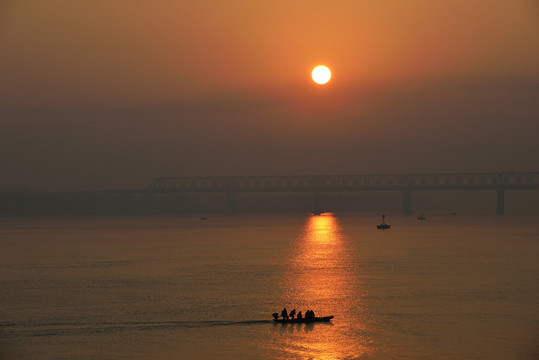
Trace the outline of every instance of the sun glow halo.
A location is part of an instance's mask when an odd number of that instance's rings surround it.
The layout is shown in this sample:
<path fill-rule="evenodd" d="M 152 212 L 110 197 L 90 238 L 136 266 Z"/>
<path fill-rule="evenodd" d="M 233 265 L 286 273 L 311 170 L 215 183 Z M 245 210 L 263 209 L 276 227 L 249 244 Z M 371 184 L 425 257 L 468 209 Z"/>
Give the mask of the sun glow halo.
<path fill-rule="evenodd" d="M 327 83 L 330 79 L 331 77 L 331 73 L 328 67 L 322 65 L 315 67 L 312 72 L 312 80 L 318 84 L 323 84 Z"/>

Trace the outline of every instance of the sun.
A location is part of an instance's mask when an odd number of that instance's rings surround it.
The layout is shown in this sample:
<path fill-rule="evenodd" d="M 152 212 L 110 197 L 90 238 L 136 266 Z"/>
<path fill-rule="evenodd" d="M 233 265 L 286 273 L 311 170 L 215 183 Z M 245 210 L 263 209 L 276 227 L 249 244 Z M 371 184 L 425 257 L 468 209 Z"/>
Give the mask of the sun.
<path fill-rule="evenodd" d="M 315 67 L 312 72 L 312 80 L 318 84 L 324 84 L 328 82 L 330 80 L 331 76 L 331 72 L 328 67 L 322 65 Z"/>

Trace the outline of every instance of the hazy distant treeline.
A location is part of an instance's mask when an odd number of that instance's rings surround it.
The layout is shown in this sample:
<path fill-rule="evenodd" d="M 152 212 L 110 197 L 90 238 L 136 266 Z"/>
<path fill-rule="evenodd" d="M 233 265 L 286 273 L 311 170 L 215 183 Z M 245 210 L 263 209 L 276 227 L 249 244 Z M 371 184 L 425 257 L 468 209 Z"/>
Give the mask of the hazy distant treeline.
<path fill-rule="evenodd" d="M 312 193 L 237 193 L 232 204 L 224 193 L 190 194 L 117 191 L 119 192 L 6 192 L 0 193 L 0 216 L 86 216 L 175 214 L 246 213 L 269 212 L 313 212 L 314 201 Z M 425 212 L 468 213 L 482 212 L 494 215 L 496 208 L 496 193 L 491 191 L 420 191 L 412 194 L 411 208 L 417 213 Z M 323 211 L 338 212 L 371 211 L 399 213 L 402 209 L 402 194 L 398 192 L 357 192 L 351 193 L 341 192 L 329 193 L 322 193 L 321 206 Z M 531 213 L 539 213 L 539 191 L 507 191 L 506 196 L 506 214 Z"/>

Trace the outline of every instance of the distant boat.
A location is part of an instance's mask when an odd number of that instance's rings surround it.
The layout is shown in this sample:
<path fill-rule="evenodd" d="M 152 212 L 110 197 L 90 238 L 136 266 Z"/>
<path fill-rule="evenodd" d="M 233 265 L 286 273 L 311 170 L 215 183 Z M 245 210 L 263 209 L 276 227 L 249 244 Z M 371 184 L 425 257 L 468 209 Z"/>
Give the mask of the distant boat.
<path fill-rule="evenodd" d="M 419 220 L 426 220 L 426 217 L 422 214 L 418 217 L 416 218 Z"/>
<path fill-rule="evenodd" d="M 381 229 L 383 230 L 388 229 L 392 226 L 390 225 L 385 223 L 385 214 L 382 214 L 382 223 L 378 225 L 377 224 L 377 229 Z"/>
<path fill-rule="evenodd" d="M 200 217 L 200 220 L 207 220 L 207 217 L 203 216 L 204 217 Z"/>

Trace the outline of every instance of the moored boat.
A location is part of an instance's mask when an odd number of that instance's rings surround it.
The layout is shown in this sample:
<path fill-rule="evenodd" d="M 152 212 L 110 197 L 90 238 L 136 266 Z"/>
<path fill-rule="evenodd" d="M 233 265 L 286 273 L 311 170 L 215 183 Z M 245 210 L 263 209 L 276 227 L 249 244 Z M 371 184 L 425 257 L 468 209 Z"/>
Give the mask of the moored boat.
<path fill-rule="evenodd" d="M 322 317 L 307 318 L 281 319 L 273 319 L 274 322 L 279 323 L 287 324 L 288 323 L 302 323 L 323 322 L 329 322 L 332 318 L 333 320 L 334 316 L 326 316 Z"/>
<path fill-rule="evenodd" d="M 383 214 L 382 217 L 382 223 L 378 225 L 377 224 L 377 229 L 381 229 L 383 230 L 388 229 L 392 226 L 390 225 L 385 223 L 385 214 Z"/>

